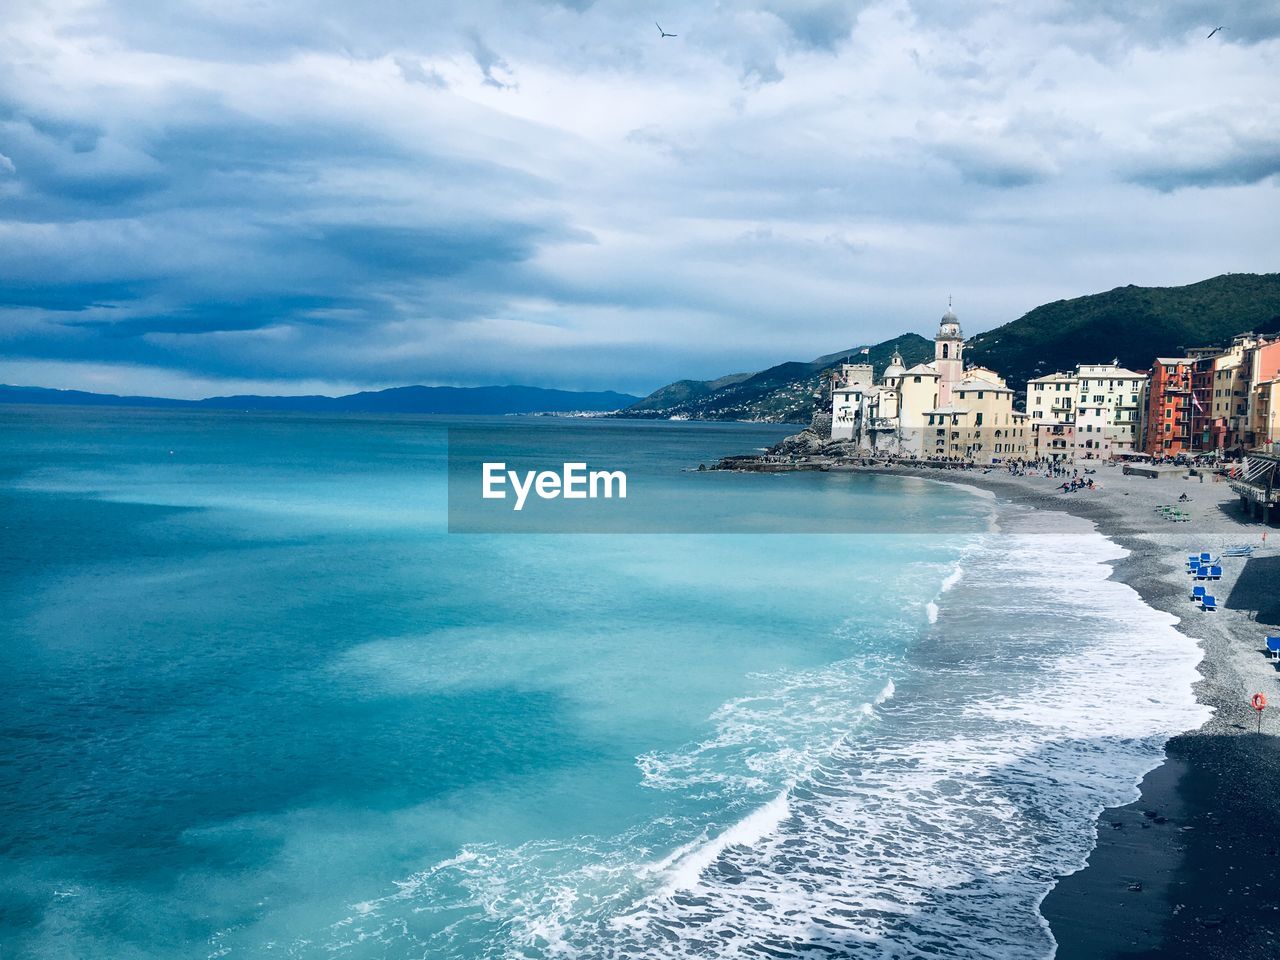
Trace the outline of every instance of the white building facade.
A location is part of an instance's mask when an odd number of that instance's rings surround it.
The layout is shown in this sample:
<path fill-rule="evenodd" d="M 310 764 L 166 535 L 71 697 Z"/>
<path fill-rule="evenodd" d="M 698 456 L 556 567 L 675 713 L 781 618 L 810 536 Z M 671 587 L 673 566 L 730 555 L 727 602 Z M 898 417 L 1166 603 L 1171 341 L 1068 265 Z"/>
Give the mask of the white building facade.
<path fill-rule="evenodd" d="M 1027 411 L 1031 419 L 1035 456 L 1054 460 L 1106 459 L 1140 451 L 1142 414 L 1146 399 L 1147 374 L 1127 370 L 1114 361 L 1108 364 L 1080 364 L 1074 372 L 1052 374 L 1030 380 L 1027 387 Z"/>
<path fill-rule="evenodd" d="M 964 369 L 964 338 L 957 317 L 949 309 L 939 322 L 933 361 L 906 368 L 900 355 L 895 353 L 878 384 L 869 364 L 847 364 L 841 367 L 832 384 L 832 438 L 853 443 L 860 451 L 919 457 L 987 461 L 1025 458 L 1031 438 L 1026 415 L 1013 409 L 1013 392 L 996 372 L 980 368 Z"/>

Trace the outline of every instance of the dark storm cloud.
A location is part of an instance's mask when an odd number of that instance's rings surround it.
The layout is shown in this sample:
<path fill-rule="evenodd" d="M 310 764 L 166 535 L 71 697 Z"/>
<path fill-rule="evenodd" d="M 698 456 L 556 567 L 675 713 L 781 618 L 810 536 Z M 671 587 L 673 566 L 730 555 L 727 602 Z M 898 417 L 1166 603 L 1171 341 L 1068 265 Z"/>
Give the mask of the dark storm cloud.
<path fill-rule="evenodd" d="M 1133 182 L 1165 192 L 1186 188 L 1201 188 L 1255 184 L 1280 175 L 1280 141 L 1238 145 L 1224 156 L 1198 161 L 1191 159 L 1180 162 L 1175 158 L 1166 158 L 1149 166 L 1136 169 L 1129 174 Z"/>
<path fill-rule="evenodd" d="M 1041 1 L 973 7 L 932 0 L 742 0 L 638 9 L 628 0 L 371 4 L 292 0 L 265 5 L 54 0 L 13 10 L 0 37 L 0 381 L 37 369 L 51 386 L 74 386 L 76 364 L 162 372 L 166 380 L 366 383 L 515 381 L 642 390 L 678 376 L 710 376 L 927 327 L 943 294 L 968 289 L 978 329 L 1050 299 L 1131 282 L 1185 282 L 1227 269 L 1255 269 L 1275 217 L 1278 110 L 1261 92 L 1274 84 L 1280 11 L 1269 5 Z M 1224 248 L 1207 250 L 1201 234 L 1216 227 Z M 1228 29 L 1205 43 L 1209 21 Z M 679 37 L 659 39 L 653 19 Z"/>

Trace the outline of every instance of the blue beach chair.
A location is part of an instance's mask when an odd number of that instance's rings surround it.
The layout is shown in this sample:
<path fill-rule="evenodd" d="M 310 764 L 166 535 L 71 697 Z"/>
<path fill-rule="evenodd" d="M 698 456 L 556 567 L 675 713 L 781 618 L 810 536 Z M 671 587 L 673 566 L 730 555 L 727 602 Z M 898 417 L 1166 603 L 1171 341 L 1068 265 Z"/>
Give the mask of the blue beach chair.
<path fill-rule="evenodd" d="M 1206 594 L 1206 587 L 1201 585 L 1193 586 L 1190 599 L 1195 602 L 1199 603 Z"/>
<path fill-rule="evenodd" d="M 1266 636 L 1266 645 L 1269 656 L 1274 659 L 1280 660 L 1280 636 Z"/>
<path fill-rule="evenodd" d="M 1201 552 L 1199 556 L 1201 563 L 1210 563 L 1212 559 L 1212 556 L 1210 552 Z"/>
<path fill-rule="evenodd" d="M 1208 579 L 1213 580 L 1221 580 L 1222 576 L 1222 566 L 1210 566 L 1209 568 Z"/>
<path fill-rule="evenodd" d="M 1204 611 L 1216 611 L 1218 608 L 1216 598 L 1211 595 L 1206 595 L 1201 598 L 1200 605 L 1200 609 Z"/>

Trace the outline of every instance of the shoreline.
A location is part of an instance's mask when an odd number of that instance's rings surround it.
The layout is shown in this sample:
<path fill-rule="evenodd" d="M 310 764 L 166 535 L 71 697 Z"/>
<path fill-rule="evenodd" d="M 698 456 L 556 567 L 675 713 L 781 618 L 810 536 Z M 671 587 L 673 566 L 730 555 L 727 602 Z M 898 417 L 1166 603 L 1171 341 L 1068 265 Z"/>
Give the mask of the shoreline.
<path fill-rule="evenodd" d="M 1194 640 L 1204 653 L 1192 691 L 1214 713 L 1201 727 L 1176 735 L 1165 744 L 1163 761 L 1141 779 L 1134 802 L 1103 810 L 1095 823 L 1095 845 L 1082 869 L 1060 878 L 1041 903 L 1040 911 L 1058 945 L 1057 960 L 1197 958 L 1280 954 L 1280 899 L 1272 892 L 1280 887 L 1280 844 L 1272 839 L 1280 808 L 1280 800 L 1268 786 L 1280 781 L 1280 741 L 1273 735 L 1280 726 L 1273 717 L 1255 734 L 1256 714 L 1247 704 L 1251 692 L 1263 691 L 1273 705 L 1279 693 L 1276 668 L 1261 654 L 1263 635 L 1277 632 L 1275 601 L 1264 593 L 1267 583 L 1280 584 L 1280 556 L 1260 544 L 1263 527 L 1233 515 L 1235 497 L 1224 484 L 1126 477 L 1113 468 L 1101 468 L 1102 491 L 1055 492 L 1049 479 L 964 471 L 945 479 L 996 494 L 1003 500 L 1081 517 L 1128 553 L 1112 564 L 1112 578 L 1133 588 L 1146 605 L 1177 617 L 1175 629 Z M 1254 558 L 1224 558 L 1223 581 L 1213 587 L 1225 609 L 1203 614 L 1189 600 L 1190 581 L 1182 568 L 1186 553 L 1203 548 L 1218 553 L 1231 542 L 1253 544 Z M 1199 516 L 1188 526 L 1173 525 L 1157 518 L 1153 504 L 1170 501 L 1187 491 Z M 1273 618 L 1259 623 L 1255 611 Z M 921 470 L 892 471 L 918 476 Z"/>
<path fill-rule="evenodd" d="M 962 485 L 1038 510 L 1063 512 L 1089 521 L 1099 533 L 1128 552 L 1112 564 L 1111 578 L 1130 586 L 1147 606 L 1176 617 L 1175 627 L 1203 650 L 1192 692 L 1213 714 L 1201 727 L 1175 735 L 1165 744 L 1163 760 L 1136 785 L 1137 800 L 1101 812 L 1095 826 L 1095 845 L 1082 869 L 1061 877 L 1041 902 L 1040 912 L 1057 943 L 1057 960 L 1141 960 L 1280 955 L 1280 841 L 1273 836 L 1280 819 L 1280 724 L 1280 671 L 1263 653 L 1263 636 L 1280 632 L 1280 531 L 1244 519 L 1227 484 L 1188 478 L 1154 479 L 1122 475 L 1118 468 L 1097 466 L 1098 489 L 1061 494 L 1049 477 L 1014 477 L 1003 470 L 921 469 L 881 464 L 840 466 L 841 471 L 917 477 Z M 1254 546 L 1253 558 L 1223 558 L 1223 579 L 1211 586 L 1222 607 L 1214 613 L 1203 613 L 1189 601 L 1191 582 L 1184 570 L 1186 554 L 1205 549 L 1217 554 L 1234 543 Z M 1156 514 L 1156 504 L 1174 502 L 1185 491 L 1192 523 L 1173 525 Z M 1264 714 L 1260 736 L 1248 697 L 1262 691 L 1272 706 Z M 1275 536 L 1263 546 L 1264 530 Z"/>

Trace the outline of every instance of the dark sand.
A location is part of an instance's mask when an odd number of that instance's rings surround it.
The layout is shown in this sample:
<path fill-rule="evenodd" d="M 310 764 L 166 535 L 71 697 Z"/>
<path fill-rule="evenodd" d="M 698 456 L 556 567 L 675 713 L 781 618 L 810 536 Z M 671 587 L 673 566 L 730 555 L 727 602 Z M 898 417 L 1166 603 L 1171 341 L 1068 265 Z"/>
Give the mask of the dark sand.
<path fill-rule="evenodd" d="M 1059 960 L 1194 960 L 1280 958 L 1280 669 L 1265 656 L 1264 636 L 1280 634 L 1280 528 L 1255 523 L 1243 513 L 1227 483 L 1199 477 L 1125 477 L 1117 467 L 1099 466 L 1093 476 L 1100 489 L 1061 494 L 1047 477 L 1011 477 L 1007 472 L 829 464 L 822 468 L 920 476 L 988 489 L 1002 499 L 1046 510 L 1058 510 L 1093 521 L 1099 531 L 1130 552 L 1114 565 L 1113 576 L 1135 589 L 1147 604 L 1179 617 L 1178 629 L 1196 640 L 1204 653 L 1194 693 L 1215 712 L 1206 724 L 1169 740 L 1166 761 L 1143 779 L 1136 802 L 1100 813 L 1097 845 L 1083 869 L 1061 879 L 1040 907 L 1057 941 Z M 1207 550 L 1216 554 L 1236 543 L 1255 547 L 1253 559 L 1223 558 L 1224 577 L 1210 586 L 1223 608 L 1213 613 L 1202 612 L 1188 599 L 1193 582 L 1184 571 L 1187 554 Z M 1156 504 L 1175 504 L 1192 515 L 1191 523 L 1172 523 L 1155 512 Z M 1270 703 L 1260 722 L 1249 702 L 1253 693 L 1263 692 Z"/>
<path fill-rule="evenodd" d="M 1045 478 L 1013 478 L 1004 473 L 937 471 L 936 478 L 988 488 L 1005 499 L 1085 517 L 1131 553 L 1115 565 L 1114 577 L 1135 588 L 1147 603 L 1181 618 L 1179 629 L 1198 640 L 1205 653 L 1195 694 L 1216 713 L 1203 727 L 1171 739 L 1166 748 L 1168 760 L 1143 779 L 1140 800 L 1100 814 L 1097 845 L 1084 869 L 1062 879 L 1041 905 L 1057 942 L 1059 960 L 1154 960 L 1158 958 L 1280 958 L 1280 690 L 1280 673 L 1264 654 L 1263 636 L 1280 631 L 1280 530 L 1271 527 L 1264 547 L 1262 525 L 1245 520 L 1225 483 L 1123 477 L 1118 470 L 1102 468 L 1097 474 L 1102 490 L 1059 494 Z M 1188 553 L 1206 548 L 1216 553 L 1236 542 L 1252 544 L 1259 551 L 1252 560 L 1224 558 L 1224 580 L 1211 588 L 1225 609 L 1203 614 L 1188 600 L 1191 581 L 1182 568 Z M 1174 502 L 1184 490 L 1191 498 L 1192 523 L 1172 524 L 1155 514 L 1154 504 Z M 1257 718 L 1248 701 L 1253 692 L 1265 692 L 1271 705 L 1262 717 L 1262 735 L 1255 733 Z"/>

